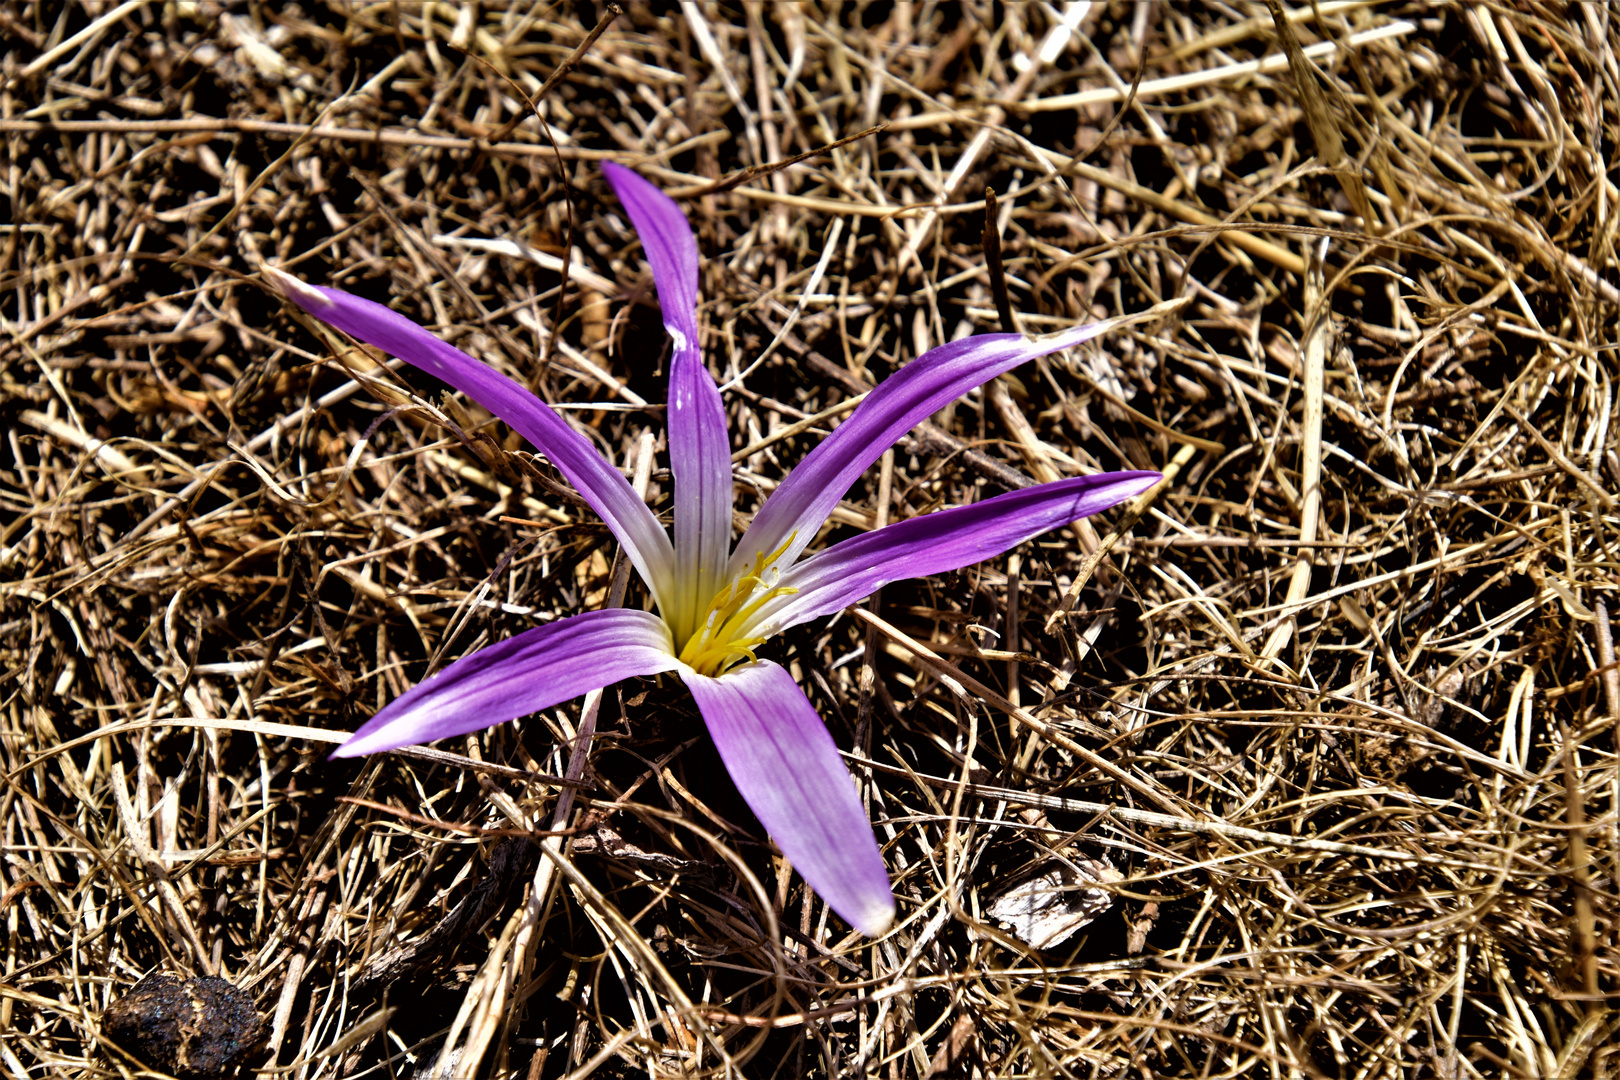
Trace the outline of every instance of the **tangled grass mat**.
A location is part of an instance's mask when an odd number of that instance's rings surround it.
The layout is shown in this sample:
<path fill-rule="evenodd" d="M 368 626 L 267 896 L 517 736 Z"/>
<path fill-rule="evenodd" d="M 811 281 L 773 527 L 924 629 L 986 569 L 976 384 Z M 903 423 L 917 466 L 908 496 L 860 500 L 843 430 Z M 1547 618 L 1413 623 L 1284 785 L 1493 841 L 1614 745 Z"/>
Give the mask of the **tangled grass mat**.
<path fill-rule="evenodd" d="M 1607 5 L 1539 3 L 682 3 L 154 2 L 0 3 L 0 920 L 0 1073 L 19 1079 L 171 1073 L 279 1077 L 1616 1076 L 1620 682 L 1609 624 L 1617 572 L 1615 145 L 1620 139 L 1620 29 Z M 859 781 L 901 904 L 896 928 L 877 941 L 853 933 L 790 871 L 730 784 L 688 698 L 666 678 L 614 687 L 581 746 L 579 702 L 423 750 L 328 762 L 330 748 L 405 689 L 459 656 L 604 599 L 618 554 L 607 532 L 521 439 L 465 399 L 300 317 L 256 273 L 265 263 L 384 302 L 534 389 L 627 470 L 650 438 L 652 507 L 672 509 L 663 442 L 667 344 L 640 251 L 597 165 L 624 162 L 677 196 L 700 235 L 705 349 L 732 423 L 739 525 L 862 391 L 935 344 L 1013 323 L 1031 334 L 1184 300 L 1166 316 L 1025 367 L 940 411 L 844 498 L 823 542 L 1036 482 L 1118 468 L 1170 473 L 1153 497 L 958 573 L 888 586 L 870 604 L 792 631 L 768 647 L 810 693 Z M 164 1052 L 158 1001 L 190 1017 Z"/>

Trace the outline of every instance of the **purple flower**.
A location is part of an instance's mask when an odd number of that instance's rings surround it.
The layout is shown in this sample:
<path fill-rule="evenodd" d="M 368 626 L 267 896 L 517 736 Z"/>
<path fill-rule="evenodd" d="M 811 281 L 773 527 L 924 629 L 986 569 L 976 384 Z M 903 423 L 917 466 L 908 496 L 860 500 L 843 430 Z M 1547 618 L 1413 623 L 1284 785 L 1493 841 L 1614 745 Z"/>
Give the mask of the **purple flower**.
<path fill-rule="evenodd" d="M 628 168 L 606 163 L 603 168 L 642 240 L 674 348 L 668 405 L 669 447 L 677 496 L 672 539 L 619 471 L 535 395 L 384 306 L 265 268 L 287 297 L 314 316 L 439 378 L 507 422 L 545 455 L 610 527 L 652 594 L 658 613 L 619 608 L 580 613 L 526 632 L 465 657 L 395 700 L 356 732 L 333 756 L 367 754 L 463 734 L 542 710 L 626 678 L 675 670 L 687 684 L 737 789 L 803 877 L 841 917 L 869 936 L 883 934 L 896 909 L 882 857 L 850 776 L 821 718 L 786 669 L 754 652 L 776 632 L 844 609 L 890 581 L 951 571 L 992 557 L 1037 535 L 1115 505 L 1158 482 L 1158 472 L 1122 472 L 1058 481 L 897 523 L 800 558 L 842 495 L 882 453 L 926 417 L 970 390 L 1028 360 L 1085 342 L 1108 328 L 1103 322 L 1036 339 L 1009 334 L 970 337 L 930 350 L 885 381 L 785 479 L 733 549 L 731 447 L 722 400 L 700 354 L 697 315 L 699 255 L 691 228 L 676 203 Z"/>

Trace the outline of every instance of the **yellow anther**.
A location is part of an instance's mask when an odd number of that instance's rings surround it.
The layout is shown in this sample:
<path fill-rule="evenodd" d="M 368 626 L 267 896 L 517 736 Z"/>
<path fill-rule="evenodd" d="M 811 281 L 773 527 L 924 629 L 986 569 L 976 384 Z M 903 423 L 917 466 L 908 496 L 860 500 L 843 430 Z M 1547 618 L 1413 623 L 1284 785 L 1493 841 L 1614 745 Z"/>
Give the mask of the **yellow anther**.
<path fill-rule="evenodd" d="M 793 594 L 799 590 L 791 587 L 768 586 L 764 579 L 765 570 L 788 549 L 792 542 L 790 538 L 774 551 L 756 556 L 751 572 L 736 579 L 718 591 L 708 605 L 706 614 L 679 654 L 679 659 L 700 674 L 716 676 L 738 663 L 757 659 L 752 650 L 766 640 L 750 623 L 766 604 L 780 596 Z"/>

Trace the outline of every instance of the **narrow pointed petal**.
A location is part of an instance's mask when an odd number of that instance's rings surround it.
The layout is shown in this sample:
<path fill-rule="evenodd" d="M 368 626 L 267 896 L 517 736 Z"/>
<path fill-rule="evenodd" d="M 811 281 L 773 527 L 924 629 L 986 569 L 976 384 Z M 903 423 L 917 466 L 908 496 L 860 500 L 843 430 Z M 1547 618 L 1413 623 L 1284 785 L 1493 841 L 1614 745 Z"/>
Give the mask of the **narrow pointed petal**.
<path fill-rule="evenodd" d="M 629 677 L 652 674 L 677 668 L 667 627 L 656 615 L 638 610 L 613 608 L 580 614 L 528 631 L 467 656 L 412 688 L 373 717 L 331 755 L 335 758 L 357 756 L 473 732 L 547 708 Z"/>
<path fill-rule="evenodd" d="M 812 540 L 834 506 L 856 480 L 882 453 L 933 412 L 992 378 L 1030 360 L 1077 345 L 1108 330 L 1112 321 L 1075 327 L 1057 334 L 1032 339 L 1012 334 L 983 335 L 962 339 L 928 351 L 881 383 L 842 424 L 793 470 L 766 502 L 733 553 L 729 569 L 734 575 L 752 566 L 756 557 L 787 544 L 785 553 L 773 565 L 788 567 Z"/>
<path fill-rule="evenodd" d="M 1150 488 L 1162 478 L 1158 472 L 1133 471 L 1102 474 L 1054 482 L 998 496 L 979 503 L 912 518 L 834 545 L 796 564 L 781 577 L 780 585 L 798 589 L 760 612 L 758 633 L 762 636 L 841 610 L 893 581 L 955 570 L 988 559 L 1044 532 L 1112 507 Z"/>
<path fill-rule="evenodd" d="M 745 800 L 807 883 L 843 918 L 868 937 L 885 934 L 895 915 L 895 904 L 886 869 L 867 814 L 858 797 L 853 780 L 821 718 L 786 669 L 768 661 L 758 661 L 714 678 L 683 672 L 725 766 Z"/>
<path fill-rule="evenodd" d="M 684 213 L 671 198 L 633 170 L 613 162 L 603 162 L 602 172 L 625 208 L 640 239 L 657 287 L 664 323 L 674 339 L 678 351 L 698 344 L 697 306 L 698 300 L 699 254 L 694 234 Z"/>
<path fill-rule="evenodd" d="M 621 473 L 606 461 L 587 440 L 530 391 L 385 306 L 335 289 L 313 286 L 272 267 L 263 270 L 287 298 L 313 316 L 423 370 L 460 391 L 517 430 L 561 472 L 614 533 L 634 565 L 660 602 L 673 586 L 673 552 L 667 533 Z"/>
<path fill-rule="evenodd" d="M 627 212 L 642 243 L 656 284 L 664 324 L 674 343 L 668 402 L 668 427 L 672 470 L 676 486 L 674 530 L 678 598 L 673 609 L 662 609 L 683 641 L 720 585 L 730 547 L 733 492 L 729 437 L 723 404 L 714 380 L 702 362 L 697 316 L 699 257 L 695 238 L 686 217 L 674 201 L 631 169 L 606 161 L 602 170 Z"/>

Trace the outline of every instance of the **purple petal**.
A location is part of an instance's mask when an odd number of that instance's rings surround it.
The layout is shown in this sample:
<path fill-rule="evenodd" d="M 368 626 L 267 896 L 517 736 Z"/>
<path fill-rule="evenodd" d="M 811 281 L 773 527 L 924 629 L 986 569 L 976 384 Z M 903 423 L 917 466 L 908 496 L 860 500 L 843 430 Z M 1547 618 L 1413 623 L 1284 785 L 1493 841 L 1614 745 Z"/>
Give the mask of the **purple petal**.
<path fill-rule="evenodd" d="M 460 391 L 517 430 L 561 472 L 616 535 L 640 575 L 660 601 L 673 588 L 673 554 L 668 535 L 625 478 L 553 410 L 525 388 L 386 307 L 336 289 L 311 286 L 279 270 L 265 266 L 264 271 L 285 296 L 316 318 L 414 365 Z"/>
<path fill-rule="evenodd" d="M 695 348 L 698 342 L 697 320 L 699 256 L 695 238 L 683 211 L 672 199 L 631 169 L 613 162 L 604 162 L 601 170 L 628 213 L 642 244 L 653 273 L 665 324 L 675 341 L 678 350 L 688 345 Z"/>
<path fill-rule="evenodd" d="M 991 558 L 1037 535 L 1114 506 L 1150 488 L 1162 478 L 1158 472 L 1129 471 L 1102 474 L 1054 482 L 998 496 L 979 503 L 912 518 L 834 545 L 793 566 L 780 578 L 780 585 L 798 589 L 761 612 L 762 635 L 839 611 L 892 581 L 950 571 Z"/>
<path fill-rule="evenodd" d="M 667 628 L 656 615 L 638 610 L 613 608 L 579 614 L 533 629 L 464 657 L 400 696 L 365 724 L 330 756 L 357 756 L 472 732 L 547 708 L 629 677 L 658 673 L 678 667 Z"/>
<path fill-rule="evenodd" d="M 1096 323 L 1033 339 L 1011 334 L 983 335 L 966 338 L 935 348 L 899 370 L 872 391 L 851 416 L 800 463 L 766 502 L 731 556 L 730 571 L 737 575 L 752 567 L 757 556 L 785 546 L 785 553 L 772 564 L 787 567 L 813 539 L 833 507 L 868 466 L 927 416 L 982 383 L 1029 360 L 1079 344 L 1107 330 L 1112 323 Z"/>
<path fill-rule="evenodd" d="M 760 660 L 714 678 L 682 672 L 736 787 L 794 867 L 835 912 L 867 936 L 877 937 L 888 931 L 896 910 L 883 858 L 849 772 L 820 717 L 785 668 Z"/>
<path fill-rule="evenodd" d="M 723 405 L 715 383 L 702 361 L 697 316 L 699 255 L 693 232 L 679 205 L 638 174 L 613 162 L 604 162 L 602 171 L 622 202 L 643 245 L 657 288 L 664 324 L 674 342 L 669 393 L 668 425 L 672 471 L 676 482 L 675 553 L 678 594 L 673 606 L 661 609 L 672 624 L 677 642 L 684 642 L 720 585 L 730 547 L 733 492 L 729 437 Z"/>

